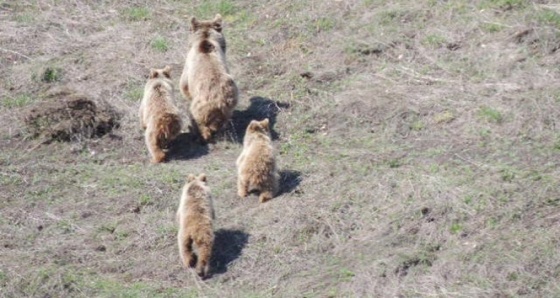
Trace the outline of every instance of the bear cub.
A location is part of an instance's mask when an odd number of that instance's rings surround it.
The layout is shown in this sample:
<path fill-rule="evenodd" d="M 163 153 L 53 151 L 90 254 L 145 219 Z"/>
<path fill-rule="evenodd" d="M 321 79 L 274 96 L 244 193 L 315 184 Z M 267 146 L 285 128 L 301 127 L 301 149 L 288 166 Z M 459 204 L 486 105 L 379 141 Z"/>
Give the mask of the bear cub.
<path fill-rule="evenodd" d="M 179 207 L 177 211 L 177 220 L 179 225 L 178 238 L 179 253 L 184 266 L 188 268 L 195 267 L 198 275 L 202 278 L 208 277 L 210 267 L 210 262 L 214 240 L 213 221 L 215 217 L 212 198 L 209 187 L 207 185 L 207 179 L 205 174 L 200 174 L 198 177 L 190 173 L 183 188 Z M 198 251 L 196 256 L 193 249 L 193 243 Z"/>
<path fill-rule="evenodd" d="M 275 155 L 270 133 L 269 119 L 267 118 L 261 121 L 252 120 L 246 130 L 243 142 L 243 150 L 236 162 L 238 170 L 238 195 L 243 198 L 247 196 L 251 191 L 256 191 L 260 192 L 259 201 L 262 203 L 272 199 L 278 191 L 279 177 L 276 166 Z"/>
<path fill-rule="evenodd" d="M 169 65 L 162 69 L 151 69 L 149 78 L 145 86 L 144 92 L 139 111 L 139 116 L 142 128 L 145 130 L 145 142 L 152 158 L 152 163 L 159 163 L 165 161 L 166 155 L 164 151 L 173 140 L 180 134 L 182 124 L 178 109 L 174 104 L 172 99 L 173 95 L 173 87 L 170 74 L 171 68 Z"/>

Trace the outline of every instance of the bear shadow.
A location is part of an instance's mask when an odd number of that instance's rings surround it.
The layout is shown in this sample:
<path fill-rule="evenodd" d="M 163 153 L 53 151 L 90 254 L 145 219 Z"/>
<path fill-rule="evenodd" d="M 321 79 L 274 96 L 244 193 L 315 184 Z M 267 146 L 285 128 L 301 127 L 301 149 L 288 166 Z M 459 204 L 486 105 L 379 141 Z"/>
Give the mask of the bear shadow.
<path fill-rule="evenodd" d="M 238 143 L 242 143 L 247 127 L 252 120 L 262 120 L 268 117 L 269 121 L 270 129 L 272 140 L 276 140 L 279 138 L 279 134 L 273 129 L 276 122 L 276 118 L 282 108 L 289 108 L 289 104 L 276 101 L 262 97 L 256 96 L 251 98 L 250 99 L 250 104 L 248 108 L 242 111 L 234 110 L 230 124 L 225 132 L 231 140 Z"/>
<path fill-rule="evenodd" d="M 295 190 L 299 185 L 302 179 L 301 176 L 301 172 L 297 171 L 287 170 L 281 170 L 279 174 L 280 174 L 280 183 L 279 190 L 277 196 L 279 196 L 283 194 L 289 193 Z"/>
<path fill-rule="evenodd" d="M 212 257 L 210 262 L 212 270 L 212 275 L 225 273 L 229 264 L 235 260 L 240 256 L 243 249 L 248 242 L 249 234 L 248 234 L 240 230 L 220 229 L 214 232 L 214 244 L 212 250 Z"/>
<path fill-rule="evenodd" d="M 197 134 L 190 132 L 184 132 L 179 134 L 176 139 L 172 141 L 169 145 L 169 149 L 167 154 L 169 160 L 184 160 L 196 158 L 206 155 L 209 151 L 208 145 L 200 142 Z"/>

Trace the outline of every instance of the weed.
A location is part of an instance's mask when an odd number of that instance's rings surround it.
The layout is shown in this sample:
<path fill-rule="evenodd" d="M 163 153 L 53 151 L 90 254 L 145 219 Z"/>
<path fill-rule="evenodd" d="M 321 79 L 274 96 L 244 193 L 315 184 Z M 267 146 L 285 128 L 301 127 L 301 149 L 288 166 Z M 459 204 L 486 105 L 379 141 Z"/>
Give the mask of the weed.
<path fill-rule="evenodd" d="M 480 27 L 483 31 L 490 33 L 494 33 L 502 31 L 505 27 L 504 25 L 496 23 L 482 23 Z"/>
<path fill-rule="evenodd" d="M 556 141 L 553 146 L 553 149 L 556 150 L 560 151 L 560 136 Z"/>
<path fill-rule="evenodd" d="M 40 79 L 42 82 L 49 83 L 60 81 L 62 76 L 62 69 L 57 67 L 47 67 L 40 76 Z"/>
<path fill-rule="evenodd" d="M 390 168 L 397 168 L 401 166 L 401 163 L 399 159 L 393 159 L 389 161 L 388 164 Z"/>
<path fill-rule="evenodd" d="M 115 238 L 120 241 L 124 240 L 125 239 L 129 236 L 129 233 L 125 231 L 117 231 L 113 234 L 115 234 Z"/>
<path fill-rule="evenodd" d="M 445 38 L 445 37 L 435 34 L 430 34 L 425 37 L 422 42 L 424 45 L 436 48 L 443 46 L 447 41 Z"/>
<path fill-rule="evenodd" d="M 480 108 L 479 115 L 483 118 L 490 122 L 497 123 L 502 123 L 503 119 L 503 117 L 501 113 L 497 110 L 486 106 L 484 106 Z"/>
<path fill-rule="evenodd" d="M 314 28 L 316 32 L 326 32 L 332 30 L 335 26 L 336 24 L 334 19 L 333 18 L 323 17 L 324 18 L 320 18 L 315 21 Z"/>
<path fill-rule="evenodd" d="M 12 108 L 16 108 L 25 106 L 32 102 L 32 99 L 30 95 L 24 94 L 25 95 L 21 95 L 14 97 L 10 98 L 6 98 L 1 101 L 2 106 L 8 108 L 8 109 Z"/>
<path fill-rule="evenodd" d="M 420 120 L 416 120 L 418 121 L 414 121 L 410 126 L 410 129 L 415 131 L 419 131 L 425 128 L 425 124 Z"/>
<path fill-rule="evenodd" d="M 235 5 L 232 1 L 224 0 L 205 1 L 196 7 L 196 16 L 201 19 L 210 19 L 214 17 L 216 13 L 220 13 L 224 17 L 234 14 L 236 9 Z"/>
<path fill-rule="evenodd" d="M 144 88 L 141 86 L 137 84 L 130 84 L 125 94 L 125 98 L 129 100 L 134 102 L 139 101 L 142 99 L 144 91 Z"/>
<path fill-rule="evenodd" d="M 560 14 L 555 11 L 548 9 L 544 9 L 539 13 L 538 18 L 541 22 L 545 24 L 554 26 L 560 29 Z"/>
<path fill-rule="evenodd" d="M 444 111 L 446 112 L 439 113 L 434 116 L 434 121 L 439 124 L 440 123 L 448 123 L 454 120 L 455 119 L 455 115 L 450 111 Z"/>
<path fill-rule="evenodd" d="M 492 131 L 490 129 L 486 128 L 482 128 L 478 131 L 478 135 L 482 137 L 483 138 L 489 137 L 491 135 Z"/>
<path fill-rule="evenodd" d="M 351 281 L 351 280 L 355 275 L 355 273 L 345 268 L 344 268 L 340 270 L 339 278 L 340 277 L 342 281 L 347 282 Z"/>
<path fill-rule="evenodd" d="M 71 233 L 75 231 L 74 225 L 70 222 L 67 220 L 61 220 L 57 222 L 57 227 L 62 230 L 63 233 L 66 234 Z"/>
<path fill-rule="evenodd" d="M 404 11 L 394 10 L 390 10 L 388 11 L 384 11 L 379 14 L 378 19 L 382 26 L 383 25 L 388 25 L 392 23 L 396 22 L 396 19 L 399 18 L 404 15 Z"/>
<path fill-rule="evenodd" d="M 150 17 L 150 11 L 145 7 L 132 7 L 124 11 L 125 20 L 126 19 L 129 21 L 135 22 L 140 21 L 145 21 L 149 19 Z"/>
<path fill-rule="evenodd" d="M 140 198 L 140 202 L 139 202 L 141 206 L 145 206 L 153 204 L 151 197 L 148 195 L 142 195 Z"/>
<path fill-rule="evenodd" d="M 461 224 L 457 223 L 453 223 L 450 228 L 450 232 L 453 234 L 457 234 L 461 232 L 463 230 L 463 226 Z"/>
<path fill-rule="evenodd" d="M 98 229 L 98 232 L 103 232 L 114 233 L 116 229 L 117 225 L 116 223 L 104 223 L 106 224 L 102 224 Z"/>
<path fill-rule="evenodd" d="M 509 169 L 503 169 L 499 172 L 501 173 L 501 177 L 504 182 L 512 182 L 515 177 L 515 172 Z"/>
<path fill-rule="evenodd" d="M 16 22 L 24 24 L 29 24 L 33 22 L 35 18 L 35 16 L 31 14 L 27 13 L 22 13 L 24 14 L 18 14 L 15 18 Z"/>
<path fill-rule="evenodd" d="M 159 36 L 152 40 L 151 45 L 153 49 L 160 52 L 164 52 L 168 51 L 169 47 L 168 41 L 163 37 L 161 36 Z"/>
<path fill-rule="evenodd" d="M 495 228 L 497 226 L 498 222 L 498 220 L 494 217 L 489 218 L 486 222 L 486 225 L 490 228 Z"/>

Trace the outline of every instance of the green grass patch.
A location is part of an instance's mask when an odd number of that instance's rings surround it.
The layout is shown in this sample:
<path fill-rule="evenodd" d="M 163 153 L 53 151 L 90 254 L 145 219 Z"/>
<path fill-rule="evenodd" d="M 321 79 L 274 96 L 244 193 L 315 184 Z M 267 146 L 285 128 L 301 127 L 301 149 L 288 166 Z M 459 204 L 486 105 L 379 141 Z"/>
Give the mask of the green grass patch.
<path fill-rule="evenodd" d="M 145 21 L 149 19 L 151 14 L 148 8 L 144 7 L 133 7 L 124 11 L 124 16 L 126 20 L 134 22 L 141 21 Z"/>
<path fill-rule="evenodd" d="M 503 117 L 502 113 L 495 109 L 488 107 L 485 106 L 480 108 L 479 114 L 480 116 L 490 122 L 497 123 L 502 123 L 503 121 Z"/>
<path fill-rule="evenodd" d="M 15 97 L 5 98 L 1 101 L 1 105 L 4 107 L 9 109 L 14 108 L 22 107 L 27 105 L 32 102 L 32 100 L 31 96 L 24 94 L 25 95 L 20 95 Z"/>
<path fill-rule="evenodd" d="M 496 23 L 482 23 L 480 27 L 481 30 L 488 33 L 494 33 L 502 31 L 505 27 L 506 26 Z"/>
<path fill-rule="evenodd" d="M 450 111 L 444 111 L 444 112 L 434 115 L 434 121 L 439 124 L 442 123 L 448 123 L 454 120 L 457 117 Z"/>
<path fill-rule="evenodd" d="M 424 129 L 425 127 L 425 126 L 424 122 L 420 120 L 416 120 L 410 124 L 410 129 L 414 131 L 420 131 Z"/>
<path fill-rule="evenodd" d="M 235 14 L 236 8 L 233 1 L 221 0 L 219 1 L 205 1 L 203 2 L 195 8 L 195 16 L 200 19 L 212 19 L 218 13 L 224 17 L 229 16 Z"/>
<path fill-rule="evenodd" d="M 351 281 L 351 280 L 355 275 L 355 273 L 345 268 L 344 268 L 340 270 L 339 277 L 342 281 L 347 282 Z"/>
<path fill-rule="evenodd" d="M 138 84 L 134 85 L 130 84 L 125 93 L 124 96 L 127 100 L 135 102 L 141 100 L 143 96 L 144 91 L 144 87 Z"/>
<path fill-rule="evenodd" d="M 15 21 L 22 24 L 29 24 L 33 22 L 35 18 L 35 16 L 31 14 L 27 13 L 23 13 L 15 16 Z"/>
<path fill-rule="evenodd" d="M 504 168 L 505 169 L 501 169 L 500 172 L 501 177 L 504 182 L 512 182 L 516 176 L 515 172 L 514 171 L 510 169 Z"/>
<path fill-rule="evenodd" d="M 461 232 L 463 230 L 463 226 L 461 224 L 457 223 L 453 223 L 450 228 L 450 232 L 453 234 L 457 234 Z"/>
<path fill-rule="evenodd" d="M 538 18 L 540 22 L 545 24 L 554 26 L 560 29 L 560 14 L 555 11 L 548 9 L 544 9 L 539 13 Z"/>
<path fill-rule="evenodd" d="M 398 19 L 404 16 L 405 12 L 400 10 L 389 10 L 387 11 L 383 11 L 378 15 L 377 19 L 378 19 L 380 24 L 383 25 L 389 25 L 398 21 Z"/>
<path fill-rule="evenodd" d="M 326 32 L 330 31 L 335 28 L 336 24 L 336 21 L 332 18 L 324 17 L 317 19 L 314 23 L 314 29 L 317 33 L 320 32 Z"/>
<path fill-rule="evenodd" d="M 429 34 L 431 35 L 427 35 L 422 41 L 423 44 L 430 47 L 437 48 L 443 46 L 447 41 L 445 37 L 435 34 Z"/>
<path fill-rule="evenodd" d="M 164 52 L 168 51 L 169 47 L 169 45 L 168 40 L 161 36 L 158 36 L 152 40 L 151 45 L 153 49 L 160 52 Z"/>
<path fill-rule="evenodd" d="M 151 197 L 148 195 L 142 195 L 140 198 L 140 202 L 139 200 L 140 205 L 144 206 L 153 204 Z"/>
<path fill-rule="evenodd" d="M 59 81 L 62 79 L 62 69 L 58 67 L 46 67 L 39 76 L 41 82 L 47 83 L 51 83 Z"/>

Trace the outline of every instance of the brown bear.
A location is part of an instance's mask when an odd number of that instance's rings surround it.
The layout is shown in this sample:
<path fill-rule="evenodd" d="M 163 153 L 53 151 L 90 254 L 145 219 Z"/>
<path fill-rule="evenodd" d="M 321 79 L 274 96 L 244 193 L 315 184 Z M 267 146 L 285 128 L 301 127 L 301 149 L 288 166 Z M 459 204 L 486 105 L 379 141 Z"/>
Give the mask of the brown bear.
<path fill-rule="evenodd" d="M 213 222 L 215 217 L 212 198 L 208 186 L 206 185 L 207 179 L 205 174 L 200 174 L 197 178 L 194 174 L 189 174 L 182 191 L 182 195 L 179 207 L 177 211 L 177 220 L 179 225 L 178 238 L 178 243 L 180 256 L 185 267 L 196 267 L 196 271 L 199 276 L 204 278 L 208 276 L 210 267 L 210 260 L 214 241 Z M 193 249 L 193 244 L 197 246 L 197 256 L 195 256 Z"/>
<path fill-rule="evenodd" d="M 269 119 L 267 118 L 261 121 L 252 120 L 248 126 L 244 138 L 242 152 L 238 158 L 236 163 L 238 168 L 238 195 L 243 198 L 247 196 L 249 192 L 255 190 L 260 192 L 259 200 L 262 203 L 272 199 L 278 190 L 279 176 L 276 166 L 274 150 L 270 134 Z"/>
<path fill-rule="evenodd" d="M 232 77 L 229 73 L 226 63 L 226 45 L 222 30 L 222 17 L 218 13 L 212 21 L 199 21 L 193 17 L 191 23 L 190 49 L 188 52 L 180 82 L 180 89 L 185 98 L 190 101 L 190 114 L 193 124 L 204 141 L 208 142 L 214 133 L 221 129 L 231 118 L 234 109 L 238 101 L 238 89 Z"/>
<path fill-rule="evenodd" d="M 172 101 L 173 93 L 173 88 L 170 75 L 171 67 L 167 66 L 162 69 L 151 69 L 150 75 L 145 87 L 143 96 L 139 111 L 139 115 L 142 128 L 145 129 L 145 141 L 152 158 L 152 163 L 159 163 L 164 161 L 166 157 L 164 150 L 168 145 L 172 141 L 178 136 L 181 131 L 182 122 L 177 108 Z"/>

